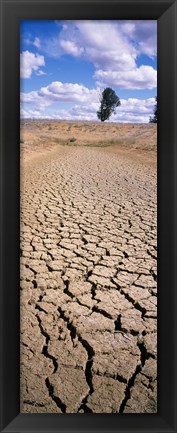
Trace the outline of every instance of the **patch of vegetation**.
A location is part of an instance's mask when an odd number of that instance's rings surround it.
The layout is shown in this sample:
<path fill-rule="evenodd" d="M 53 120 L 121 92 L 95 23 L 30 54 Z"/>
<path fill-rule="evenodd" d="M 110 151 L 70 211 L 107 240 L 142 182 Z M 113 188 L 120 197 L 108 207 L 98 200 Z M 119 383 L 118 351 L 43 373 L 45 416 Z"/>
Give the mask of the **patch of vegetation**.
<path fill-rule="evenodd" d="M 108 147 L 114 145 L 130 145 L 135 144 L 135 139 L 131 138 L 123 139 L 125 138 L 115 139 L 100 141 L 93 143 L 84 144 L 86 145 L 84 146 L 95 147 Z"/>
<path fill-rule="evenodd" d="M 24 140 L 22 139 L 20 139 L 20 143 L 24 143 Z"/>
<path fill-rule="evenodd" d="M 69 142 L 75 142 L 77 139 L 75 137 L 71 137 L 70 139 L 69 137 Z"/>
<path fill-rule="evenodd" d="M 116 138 L 105 140 L 107 139 L 103 140 L 90 142 L 80 142 L 79 143 L 75 137 L 72 137 L 67 139 L 55 137 L 53 137 L 51 135 L 50 140 L 51 144 L 52 142 L 63 146 L 75 146 L 94 147 L 99 147 L 99 148 L 103 147 L 107 147 L 117 145 L 128 147 L 129 145 L 130 147 L 135 144 L 136 144 L 136 139 L 132 137 L 123 138 Z M 48 138 L 46 137 L 41 136 L 41 141 L 44 142 L 48 140 Z"/>
<path fill-rule="evenodd" d="M 63 139 L 57 138 L 51 138 L 51 139 L 54 143 L 62 145 L 66 145 L 67 143 L 67 141 Z"/>
<path fill-rule="evenodd" d="M 74 143 L 73 145 L 72 142 L 69 141 L 70 140 L 60 138 L 52 137 L 50 139 L 51 142 L 64 146 L 70 146 L 68 145 L 74 146 L 72 145 L 76 146 L 77 144 L 76 145 L 74 141 L 73 143 Z"/>

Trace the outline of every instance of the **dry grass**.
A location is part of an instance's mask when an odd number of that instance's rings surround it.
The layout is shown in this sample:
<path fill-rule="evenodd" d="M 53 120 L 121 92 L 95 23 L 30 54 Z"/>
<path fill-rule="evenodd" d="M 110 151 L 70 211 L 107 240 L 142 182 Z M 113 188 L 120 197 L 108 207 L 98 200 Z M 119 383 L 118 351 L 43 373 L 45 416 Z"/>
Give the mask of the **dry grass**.
<path fill-rule="evenodd" d="M 91 147 L 106 148 L 110 151 L 126 152 L 126 154 L 135 154 L 144 158 L 155 161 L 156 157 L 157 141 L 157 131 L 156 124 L 132 124 L 110 123 L 94 122 L 82 121 L 84 122 L 64 121 L 34 120 L 23 120 L 21 123 L 21 147 L 25 156 L 38 152 L 50 151 L 57 146 L 86 146 Z"/>

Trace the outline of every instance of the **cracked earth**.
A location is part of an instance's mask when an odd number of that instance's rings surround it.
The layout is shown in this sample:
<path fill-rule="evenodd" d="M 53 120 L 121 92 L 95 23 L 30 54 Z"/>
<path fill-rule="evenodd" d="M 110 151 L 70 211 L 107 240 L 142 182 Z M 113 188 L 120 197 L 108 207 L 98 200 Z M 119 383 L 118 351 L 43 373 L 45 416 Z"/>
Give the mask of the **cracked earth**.
<path fill-rule="evenodd" d="M 36 413 L 152 413 L 157 411 L 156 402 L 157 355 L 156 338 L 157 294 L 156 271 L 156 172 L 155 167 L 117 152 L 111 153 L 104 149 L 81 147 L 61 147 L 23 163 L 21 170 L 21 360 L 21 412 Z"/>

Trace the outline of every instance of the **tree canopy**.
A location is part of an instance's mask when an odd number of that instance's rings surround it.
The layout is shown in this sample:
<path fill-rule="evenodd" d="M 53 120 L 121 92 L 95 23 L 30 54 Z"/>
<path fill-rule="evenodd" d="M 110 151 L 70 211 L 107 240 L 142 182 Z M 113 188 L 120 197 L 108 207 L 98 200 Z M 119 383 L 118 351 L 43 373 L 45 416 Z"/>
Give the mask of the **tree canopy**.
<path fill-rule="evenodd" d="M 157 123 L 157 97 L 155 98 L 156 100 L 156 105 L 154 107 L 154 116 L 152 117 L 150 117 L 149 122 L 152 123 Z"/>
<path fill-rule="evenodd" d="M 115 91 L 110 88 L 105 88 L 101 94 L 100 100 L 101 104 L 100 103 L 100 108 L 97 112 L 97 117 L 102 121 L 104 121 L 108 119 L 112 114 L 116 112 L 116 107 L 117 107 L 122 104 L 121 103 L 119 98 L 116 94 Z"/>

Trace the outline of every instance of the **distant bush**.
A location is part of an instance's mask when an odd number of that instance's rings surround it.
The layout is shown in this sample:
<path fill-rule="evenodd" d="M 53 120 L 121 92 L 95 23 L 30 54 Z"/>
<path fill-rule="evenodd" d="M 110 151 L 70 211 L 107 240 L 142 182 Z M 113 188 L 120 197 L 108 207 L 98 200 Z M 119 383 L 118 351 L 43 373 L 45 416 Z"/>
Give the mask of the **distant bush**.
<path fill-rule="evenodd" d="M 20 139 L 20 143 L 24 143 L 24 140 L 22 139 Z"/>
<path fill-rule="evenodd" d="M 70 139 L 69 137 L 69 142 L 75 142 L 77 139 L 75 137 L 71 137 Z"/>
<path fill-rule="evenodd" d="M 49 125 L 48 130 L 52 130 L 52 127 L 50 126 Z"/>
<path fill-rule="evenodd" d="M 157 123 L 157 97 L 155 98 L 156 102 L 156 105 L 154 107 L 154 115 L 155 116 L 151 117 L 150 116 L 149 123 Z"/>

